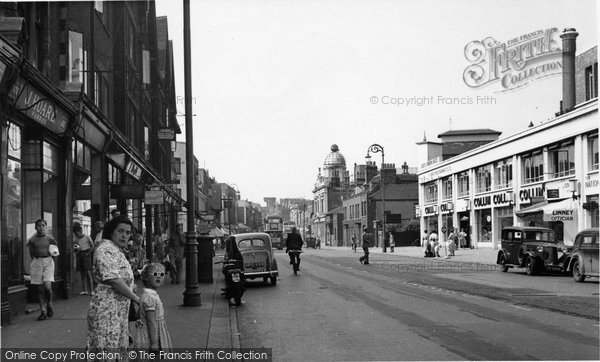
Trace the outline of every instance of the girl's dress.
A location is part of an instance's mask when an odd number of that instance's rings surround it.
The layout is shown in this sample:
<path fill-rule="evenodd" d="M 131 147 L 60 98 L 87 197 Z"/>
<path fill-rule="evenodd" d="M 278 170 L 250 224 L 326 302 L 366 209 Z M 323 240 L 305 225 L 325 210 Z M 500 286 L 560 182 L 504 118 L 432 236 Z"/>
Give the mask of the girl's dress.
<path fill-rule="evenodd" d="M 136 322 L 138 326 L 142 323 L 145 327 L 144 332 L 148 333 L 142 337 L 144 338 L 135 338 L 139 348 L 149 348 L 149 334 L 146 311 L 155 311 L 155 324 L 157 329 L 157 335 L 159 339 L 159 349 L 163 351 L 170 351 L 173 347 L 170 335 L 164 317 L 164 310 L 163 305 L 157 292 L 153 289 L 145 288 L 140 301 L 140 321 Z"/>

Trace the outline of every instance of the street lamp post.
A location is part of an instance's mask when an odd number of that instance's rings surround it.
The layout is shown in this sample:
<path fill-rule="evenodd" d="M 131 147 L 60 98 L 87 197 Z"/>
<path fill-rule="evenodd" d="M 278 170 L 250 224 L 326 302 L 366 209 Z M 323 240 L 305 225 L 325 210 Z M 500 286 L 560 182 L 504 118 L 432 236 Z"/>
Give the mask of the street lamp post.
<path fill-rule="evenodd" d="M 195 200 L 193 186 L 194 186 L 193 139 L 191 78 L 191 43 L 190 20 L 190 0 L 184 0 L 183 8 L 184 12 L 184 57 L 185 111 L 186 155 L 187 211 L 186 254 L 186 281 L 183 304 L 185 306 L 201 306 L 201 296 L 198 284 L 198 247 L 197 236 L 195 226 Z"/>
<path fill-rule="evenodd" d="M 380 185 L 382 196 L 382 250 L 384 253 L 387 252 L 385 241 L 385 199 L 384 176 L 384 171 L 383 173 L 384 165 L 384 150 L 383 146 L 375 143 L 370 146 L 369 147 L 365 158 L 371 159 L 370 152 L 377 153 L 381 152 L 382 159 L 382 163 L 380 171 Z"/>

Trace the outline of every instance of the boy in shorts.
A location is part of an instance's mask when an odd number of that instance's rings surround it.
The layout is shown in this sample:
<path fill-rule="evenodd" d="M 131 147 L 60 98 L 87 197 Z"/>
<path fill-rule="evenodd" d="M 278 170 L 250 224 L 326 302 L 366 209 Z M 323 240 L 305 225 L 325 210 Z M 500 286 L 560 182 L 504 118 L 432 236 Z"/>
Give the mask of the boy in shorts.
<path fill-rule="evenodd" d="M 31 285 L 37 285 L 38 298 L 41 310 L 41 313 L 38 319 L 40 321 L 53 316 L 52 297 L 52 282 L 54 282 L 54 274 L 55 266 L 54 261 L 50 254 L 49 248 L 50 244 L 58 246 L 55 240 L 45 232 L 47 224 L 44 219 L 38 219 L 35 223 L 35 228 L 37 233 L 30 238 L 27 243 L 32 261 L 31 262 Z"/>

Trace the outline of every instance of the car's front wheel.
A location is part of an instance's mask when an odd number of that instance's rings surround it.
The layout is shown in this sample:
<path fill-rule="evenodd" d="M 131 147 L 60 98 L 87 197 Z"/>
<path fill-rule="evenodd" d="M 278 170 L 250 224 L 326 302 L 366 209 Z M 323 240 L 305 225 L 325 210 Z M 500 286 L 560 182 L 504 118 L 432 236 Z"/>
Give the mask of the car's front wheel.
<path fill-rule="evenodd" d="M 579 260 L 575 260 L 572 267 L 572 273 L 573 277 L 576 282 L 583 282 L 585 278 L 585 273 L 584 275 L 580 262 L 579 264 Z"/>
<path fill-rule="evenodd" d="M 500 263 L 499 263 L 501 267 L 501 271 L 503 272 L 507 272 L 509 268 L 506 264 L 507 264 L 506 256 L 502 255 L 500 258 Z"/>
<path fill-rule="evenodd" d="M 526 274 L 530 276 L 535 275 L 536 271 L 536 262 L 534 258 L 530 257 L 528 257 L 526 261 Z"/>

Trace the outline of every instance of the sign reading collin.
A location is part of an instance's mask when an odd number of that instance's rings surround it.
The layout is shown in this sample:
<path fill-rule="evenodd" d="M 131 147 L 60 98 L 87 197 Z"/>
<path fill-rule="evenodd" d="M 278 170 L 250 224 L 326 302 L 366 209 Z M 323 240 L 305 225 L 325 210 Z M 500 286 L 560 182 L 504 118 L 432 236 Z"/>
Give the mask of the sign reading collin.
<path fill-rule="evenodd" d="M 499 92 L 511 90 L 526 85 L 531 81 L 554 75 L 562 74 L 562 51 L 560 47 L 559 31 L 556 27 L 544 30 L 539 30 L 513 38 L 505 42 L 499 42 L 490 36 L 480 41 L 473 41 L 466 45 L 464 51 L 465 58 L 472 63 L 464 70 L 463 79 L 466 85 L 472 88 L 477 88 L 499 82 L 502 88 Z"/>

